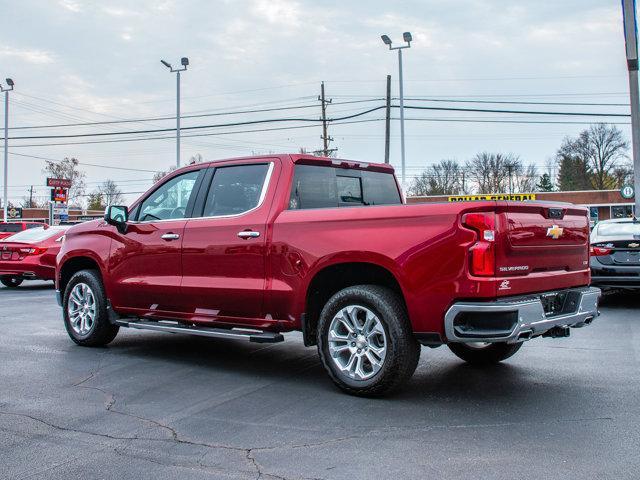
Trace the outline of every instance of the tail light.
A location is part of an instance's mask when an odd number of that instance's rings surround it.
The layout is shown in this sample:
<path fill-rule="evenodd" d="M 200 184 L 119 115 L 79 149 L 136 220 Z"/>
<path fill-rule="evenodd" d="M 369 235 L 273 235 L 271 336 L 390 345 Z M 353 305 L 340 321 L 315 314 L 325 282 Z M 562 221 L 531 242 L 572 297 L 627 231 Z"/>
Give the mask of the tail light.
<path fill-rule="evenodd" d="M 469 249 L 470 255 L 470 270 L 473 275 L 482 276 L 491 276 L 495 275 L 495 214 L 491 212 L 484 212 L 480 213 L 468 213 L 462 216 L 462 224 L 478 233 L 478 241 Z"/>
<path fill-rule="evenodd" d="M 24 255 L 40 255 L 46 252 L 47 248 L 35 247 L 31 247 L 33 248 L 21 248 L 20 247 L 19 252 Z"/>
<path fill-rule="evenodd" d="M 591 246 L 590 247 L 590 254 L 593 256 L 605 256 L 611 254 L 612 250 L 613 249 L 603 247 Z"/>

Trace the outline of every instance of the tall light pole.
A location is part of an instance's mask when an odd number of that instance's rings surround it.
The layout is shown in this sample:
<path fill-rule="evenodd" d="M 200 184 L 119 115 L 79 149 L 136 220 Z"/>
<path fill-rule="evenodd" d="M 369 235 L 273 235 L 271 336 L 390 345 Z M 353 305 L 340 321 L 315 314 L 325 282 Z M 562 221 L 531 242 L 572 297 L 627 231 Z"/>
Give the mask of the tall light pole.
<path fill-rule="evenodd" d="M 412 36 L 410 32 L 403 32 L 403 39 L 406 45 L 392 46 L 392 40 L 386 35 L 382 35 L 381 38 L 384 44 L 389 46 L 389 50 L 398 50 L 399 81 L 400 111 L 401 146 L 401 184 L 404 191 L 406 188 L 406 177 L 405 154 L 404 116 L 404 106 L 403 83 L 402 51 L 404 48 L 409 48 L 412 40 Z"/>
<path fill-rule="evenodd" d="M 638 81 L 638 55 L 637 38 L 636 5 L 635 0 L 622 0 L 624 32 L 625 36 L 626 52 L 629 79 L 630 99 L 631 120 L 632 138 L 632 151 L 634 167 L 634 180 L 635 208 L 634 215 L 636 218 L 640 217 L 640 103 L 640 99 Z"/>
<path fill-rule="evenodd" d="M 5 92 L 5 107 L 4 111 L 5 115 L 4 122 L 4 172 L 3 207 L 3 219 L 6 223 L 8 220 L 8 144 L 9 100 L 9 92 L 14 89 L 14 81 L 10 78 L 6 78 L 7 88 L 3 87 L 0 83 L 0 92 Z"/>
<path fill-rule="evenodd" d="M 177 168 L 180 168 L 180 99 L 180 80 L 181 72 L 187 70 L 187 66 L 189 65 L 189 61 L 187 57 L 182 57 L 181 62 L 182 68 L 173 68 L 171 64 L 163 60 L 160 60 L 162 64 L 168 68 L 172 73 L 176 73 L 177 81 L 176 110 L 176 162 Z"/>

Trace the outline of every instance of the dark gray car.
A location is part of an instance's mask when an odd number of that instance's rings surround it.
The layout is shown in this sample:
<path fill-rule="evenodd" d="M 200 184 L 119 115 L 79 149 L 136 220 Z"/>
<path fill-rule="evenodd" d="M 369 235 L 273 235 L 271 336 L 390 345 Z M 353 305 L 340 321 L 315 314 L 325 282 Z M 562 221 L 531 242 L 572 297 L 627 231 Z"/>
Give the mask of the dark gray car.
<path fill-rule="evenodd" d="M 594 228 L 591 234 L 591 250 L 590 263 L 592 278 L 592 285 L 604 288 L 640 289 L 640 220 L 628 219 L 616 219 L 599 222 Z"/>

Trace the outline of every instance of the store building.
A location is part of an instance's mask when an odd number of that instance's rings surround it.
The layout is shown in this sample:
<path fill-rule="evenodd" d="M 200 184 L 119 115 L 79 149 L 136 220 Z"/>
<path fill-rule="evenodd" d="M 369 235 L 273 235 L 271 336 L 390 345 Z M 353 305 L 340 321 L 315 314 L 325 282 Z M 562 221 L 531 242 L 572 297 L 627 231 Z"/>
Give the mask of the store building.
<path fill-rule="evenodd" d="M 634 208 L 634 198 L 625 198 L 620 190 L 590 190 L 588 191 L 535 192 L 537 193 L 527 195 L 539 200 L 566 202 L 589 207 L 591 220 L 593 222 L 614 218 L 623 218 L 632 216 Z M 415 196 L 406 198 L 408 203 L 440 202 L 453 200 L 452 196 Z"/>

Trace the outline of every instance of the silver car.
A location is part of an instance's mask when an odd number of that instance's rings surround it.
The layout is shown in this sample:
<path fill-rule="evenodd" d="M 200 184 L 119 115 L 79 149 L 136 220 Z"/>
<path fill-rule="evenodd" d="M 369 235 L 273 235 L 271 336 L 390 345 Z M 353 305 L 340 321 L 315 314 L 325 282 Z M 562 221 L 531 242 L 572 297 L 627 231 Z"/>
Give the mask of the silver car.
<path fill-rule="evenodd" d="M 590 240 L 591 246 L 590 264 L 592 277 L 592 285 L 603 288 L 630 289 L 640 289 L 640 219 L 622 219 L 606 220 L 598 223 L 593 229 Z"/>

